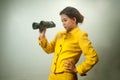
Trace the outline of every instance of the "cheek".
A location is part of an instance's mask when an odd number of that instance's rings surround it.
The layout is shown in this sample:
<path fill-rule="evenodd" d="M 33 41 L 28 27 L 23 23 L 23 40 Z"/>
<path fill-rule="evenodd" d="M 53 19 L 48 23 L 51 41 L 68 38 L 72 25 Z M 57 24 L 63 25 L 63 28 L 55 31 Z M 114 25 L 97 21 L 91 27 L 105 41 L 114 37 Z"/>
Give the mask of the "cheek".
<path fill-rule="evenodd" d="M 74 23 L 71 21 L 70 21 L 66 24 L 69 26 L 70 26 Z"/>
<path fill-rule="evenodd" d="M 62 26 L 69 27 L 74 23 L 72 21 L 68 21 L 62 24 L 64 25 Z"/>
<path fill-rule="evenodd" d="M 68 25 L 72 24 L 72 21 L 69 21 L 65 23 Z"/>
<path fill-rule="evenodd" d="M 68 27 L 72 24 L 69 23 L 64 24 L 65 27 Z"/>

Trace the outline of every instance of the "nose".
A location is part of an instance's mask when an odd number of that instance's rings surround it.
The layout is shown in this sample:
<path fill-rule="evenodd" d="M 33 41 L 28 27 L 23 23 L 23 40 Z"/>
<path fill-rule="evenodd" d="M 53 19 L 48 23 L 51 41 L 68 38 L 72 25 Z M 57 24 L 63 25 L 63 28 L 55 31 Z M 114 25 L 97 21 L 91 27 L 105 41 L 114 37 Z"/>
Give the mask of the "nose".
<path fill-rule="evenodd" d="M 65 24 L 66 23 L 62 22 L 63 26 L 65 26 Z"/>

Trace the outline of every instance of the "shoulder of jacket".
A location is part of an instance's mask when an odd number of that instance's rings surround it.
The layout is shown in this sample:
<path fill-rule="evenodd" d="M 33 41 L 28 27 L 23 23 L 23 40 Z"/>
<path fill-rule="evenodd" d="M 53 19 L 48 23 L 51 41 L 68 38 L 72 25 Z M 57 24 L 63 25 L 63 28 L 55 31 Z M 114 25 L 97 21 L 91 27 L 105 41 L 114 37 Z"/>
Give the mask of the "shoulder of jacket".
<path fill-rule="evenodd" d="M 80 37 L 84 36 L 88 36 L 88 33 L 85 31 L 80 29 L 79 32 L 79 36 L 82 36 Z"/>
<path fill-rule="evenodd" d="M 79 29 L 79 33 L 82 34 L 88 34 L 85 30 Z"/>
<path fill-rule="evenodd" d="M 65 30 L 61 30 L 57 32 L 57 36 L 59 34 L 64 34 L 65 32 Z"/>

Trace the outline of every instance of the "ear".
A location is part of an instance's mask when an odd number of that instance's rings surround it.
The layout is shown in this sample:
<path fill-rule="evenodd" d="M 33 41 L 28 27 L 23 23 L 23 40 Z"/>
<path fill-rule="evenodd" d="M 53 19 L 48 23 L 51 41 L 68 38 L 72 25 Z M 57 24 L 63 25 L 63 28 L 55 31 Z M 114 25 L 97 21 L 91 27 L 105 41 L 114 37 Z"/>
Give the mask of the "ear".
<path fill-rule="evenodd" d="M 76 24 L 76 19 L 77 18 L 73 17 L 73 20 Z"/>

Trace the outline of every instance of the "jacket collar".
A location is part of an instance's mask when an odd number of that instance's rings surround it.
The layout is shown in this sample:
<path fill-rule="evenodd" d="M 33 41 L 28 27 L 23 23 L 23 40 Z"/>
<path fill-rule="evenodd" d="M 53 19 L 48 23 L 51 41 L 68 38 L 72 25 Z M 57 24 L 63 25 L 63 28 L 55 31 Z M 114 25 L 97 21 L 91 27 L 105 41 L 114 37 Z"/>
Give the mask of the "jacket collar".
<path fill-rule="evenodd" d="M 69 32 L 67 33 L 67 31 L 65 31 L 65 34 L 75 34 L 79 29 L 80 31 L 80 28 L 78 26 L 76 27 Z"/>

